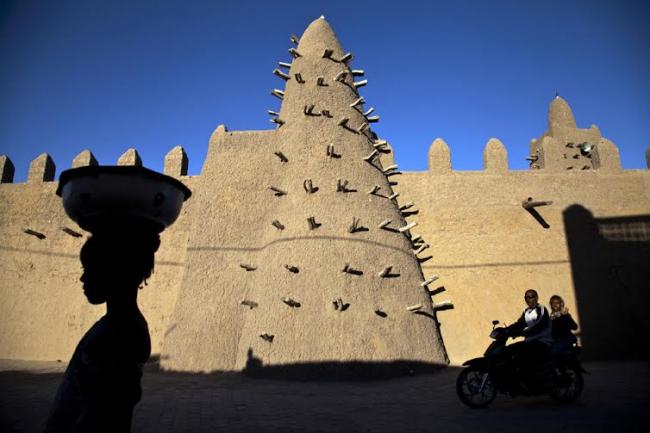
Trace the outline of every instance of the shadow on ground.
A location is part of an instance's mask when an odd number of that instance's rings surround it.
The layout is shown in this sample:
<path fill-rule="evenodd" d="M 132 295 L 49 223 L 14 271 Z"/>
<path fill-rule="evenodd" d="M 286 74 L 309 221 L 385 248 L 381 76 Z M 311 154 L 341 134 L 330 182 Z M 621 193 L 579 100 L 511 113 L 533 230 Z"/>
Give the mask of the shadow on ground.
<path fill-rule="evenodd" d="M 460 369 L 452 367 L 441 369 L 434 374 L 399 377 L 387 380 L 323 381 L 280 380 L 273 374 L 274 381 L 237 373 L 194 374 L 162 371 L 155 361 L 146 365 L 143 381 L 144 395 L 134 414 L 133 431 L 142 433 L 189 432 L 257 432 L 262 433 L 285 432 L 463 432 L 472 431 L 508 433 L 561 431 L 580 432 L 630 432 L 645 431 L 647 393 L 650 388 L 650 362 L 587 363 L 586 368 L 593 373 L 586 377 L 585 393 L 577 404 L 566 406 L 558 405 L 546 397 L 512 399 L 501 395 L 487 410 L 474 410 L 464 407 L 455 396 L 455 380 Z M 0 432 L 40 432 L 64 368 L 64 364 L 0 361 Z M 275 373 L 275 369 L 263 369 L 264 374 Z"/>

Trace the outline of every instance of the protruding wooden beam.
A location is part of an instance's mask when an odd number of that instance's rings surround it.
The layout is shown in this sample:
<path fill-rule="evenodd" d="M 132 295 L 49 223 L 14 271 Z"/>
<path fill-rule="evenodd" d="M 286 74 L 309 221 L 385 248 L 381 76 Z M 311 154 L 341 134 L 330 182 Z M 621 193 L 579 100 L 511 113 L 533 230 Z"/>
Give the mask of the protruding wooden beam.
<path fill-rule="evenodd" d="M 46 238 L 46 235 L 40 232 L 27 228 L 23 229 L 24 234 L 25 233 L 33 236 L 39 239 L 40 240 L 42 240 Z"/>
<path fill-rule="evenodd" d="M 275 336 L 271 334 L 265 333 L 261 334 L 260 333 L 260 337 L 264 340 L 270 343 L 274 342 L 273 341 Z"/>
<path fill-rule="evenodd" d="M 284 163 L 288 162 L 288 161 L 287 157 L 281 152 L 279 151 L 273 153 L 280 159 L 280 161 Z"/>
<path fill-rule="evenodd" d="M 528 197 L 526 200 L 522 201 L 522 207 L 527 210 L 530 209 L 541 206 L 545 206 L 552 205 L 554 201 L 533 201 L 532 197 Z"/>
<path fill-rule="evenodd" d="M 273 70 L 273 74 L 281 78 L 286 81 L 290 80 L 291 77 L 287 74 L 280 70 L 280 69 L 277 68 Z"/>
<path fill-rule="evenodd" d="M 246 299 L 242 299 L 240 302 L 240 305 L 248 306 L 251 309 L 258 307 L 258 303 L 251 300 Z"/>
<path fill-rule="evenodd" d="M 269 189 L 273 191 L 275 196 L 279 196 L 277 197 L 283 196 L 288 194 L 287 192 L 279 188 L 272 186 L 270 186 Z"/>
<path fill-rule="evenodd" d="M 352 53 L 347 52 L 344 56 L 339 59 L 339 62 L 344 63 L 346 63 L 350 61 L 353 57 Z"/>

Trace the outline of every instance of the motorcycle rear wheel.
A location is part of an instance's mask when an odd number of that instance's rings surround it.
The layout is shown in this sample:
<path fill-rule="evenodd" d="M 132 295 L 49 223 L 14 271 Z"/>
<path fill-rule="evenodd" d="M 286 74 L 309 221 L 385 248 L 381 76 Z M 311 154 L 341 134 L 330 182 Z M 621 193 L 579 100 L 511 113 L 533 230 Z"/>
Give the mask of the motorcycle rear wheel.
<path fill-rule="evenodd" d="M 570 403 L 576 401 L 582 393 L 584 385 L 584 381 L 582 373 L 579 369 L 572 367 L 568 367 L 562 371 L 557 379 L 558 383 L 554 385 L 549 394 L 550 394 L 551 398 L 560 403 Z"/>
<path fill-rule="evenodd" d="M 472 408 L 482 408 L 486 407 L 495 399 L 497 392 L 496 386 L 487 372 L 481 370 L 474 366 L 470 366 L 461 371 L 456 383 L 456 390 L 461 402 Z"/>

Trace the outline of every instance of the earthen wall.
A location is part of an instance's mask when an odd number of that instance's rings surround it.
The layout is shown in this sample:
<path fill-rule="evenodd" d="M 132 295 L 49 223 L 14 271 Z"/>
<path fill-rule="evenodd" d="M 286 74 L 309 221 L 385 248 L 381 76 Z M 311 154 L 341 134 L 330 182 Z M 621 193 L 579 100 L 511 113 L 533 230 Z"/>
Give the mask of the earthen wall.
<path fill-rule="evenodd" d="M 105 313 L 105 306 L 92 306 L 86 301 L 79 278 L 83 274 L 78 252 L 89 235 L 68 218 L 63 209 L 60 197 L 55 194 L 58 182 L 44 180 L 33 164 L 28 183 L 0 183 L 0 358 L 43 360 L 68 360 L 78 341 L 93 323 Z M 175 303 L 178 286 L 183 273 L 191 204 L 187 203 L 175 225 L 161 234 L 161 247 L 157 253 L 154 272 L 139 296 L 139 303 L 147 319 L 152 337 L 152 351 L 158 354 Z M 196 179 L 188 176 L 178 176 L 184 184 L 193 190 Z"/>
<path fill-rule="evenodd" d="M 564 215 L 574 204 L 583 207 L 595 218 L 639 217 L 642 225 L 650 218 L 650 172 L 644 170 L 559 172 L 502 170 L 466 171 L 445 170 L 446 163 L 437 158 L 429 171 L 404 173 L 395 187 L 400 204 L 413 201 L 420 213 L 407 219 L 419 222 L 412 235 L 421 235 L 429 245 L 432 258 L 421 264 L 426 278 L 437 275 L 435 301 L 452 301 L 453 309 L 437 312 L 444 341 L 452 365 L 480 355 L 489 342 L 487 335 L 493 318 L 510 324 L 523 309 L 523 291 L 528 288 L 538 289 L 542 302 L 555 293 L 565 297 L 568 307 L 580 322 L 581 305 L 598 301 L 583 293 L 576 295 Z M 90 306 L 83 295 L 79 280 L 81 269 L 78 254 L 87 234 L 68 219 L 55 192 L 57 182 L 0 183 L 0 276 L 0 357 L 13 359 L 64 360 L 70 356 L 77 342 L 93 322 L 103 314 L 103 306 Z M 194 212 L 191 199 L 176 223 L 163 233 L 155 271 L 139 298 L 151 330 L 154 354 L 160 352 L 166 335 L 177 333 L 179 324 L 171 323 L 179 287 L 185 271 L 186 248 Z M 252 211 L 257 207 L 236 192 L 227 190 L 202 193 L 215 194 L 233 205 L 227 209 L 202 211 L 201 218 L 227 218 L 231 213 L 238 225 L 254 225 L 261 216 Z M 253 150 L 246 144 L 261 145 L 260 138 L 274 134 L 270 132 L 237 133 L 236 147 L 225 149 L 233 160 Z M 225 266 L 238 266 L 246 245 L 231 245 L 232 250 L 210 254 L 238 255 L 213 266 L 214 277 Z M 553 203 L 536 209 L 549 227 L 545 227 L 521 206 L 529 198 Z M 181 181 L 200 195 L 200 177 L 180 176 Z M 233 303 L 244 297 L 236 281 L 231 281 Z M 631 307 L 648 301 L 644 291 L 635 293 Z M 195 311 L 198 318 L 216 309 L 205 299 L 205 311 Z M 228 329 L 211 329 L 216 338 L 226 339 Z M 210 273 L 196 273 L 195 279 L 212 278 Z M 42 234 L 45 238 L 25 233 L 26 229 Z M 207 254 L 197 247 L 189 254 Z M 83 236 L 76 237 L 63 230 L 69 229 Z"/>

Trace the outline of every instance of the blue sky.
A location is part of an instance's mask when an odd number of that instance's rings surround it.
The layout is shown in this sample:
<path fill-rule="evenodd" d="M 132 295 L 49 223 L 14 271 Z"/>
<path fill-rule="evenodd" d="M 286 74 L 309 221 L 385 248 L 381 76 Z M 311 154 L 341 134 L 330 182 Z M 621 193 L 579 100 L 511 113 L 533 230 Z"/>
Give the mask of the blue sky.
<path fill-rule="evenodd" d="M 345 48 L 354 53 L 353 67 L 365 69 L 369 84 L 361 92 L 382 118 L 374 130 L 393 144 L 397 161 L 404 170 L 426 170 L 428 146 L 438 136 L 449 143 L 455 170 L 481 170 L 483 146 L 491 136 L 501 139 L 508 149 L 511 168 L 525 169 L 530 139 L 545 131 L 547 107 L 556 90 L 571 103 L 580 128 L 596 123 L 604 134 L 619 146 L 624 168 L 645 168 L 644 151 L 650 143 L 650 1 L 406 1 L 178 1 L 60 1 L 0 0 L 0 154 L 8 154 L 16 166 L 16 182 L 25 181 L 30 160 L 46 150 L 53 157 L 59 174 L 82 149 L 91 149 L 101 164 L 113 164 L 128 147 L 137 147 L 146 166 L 161 171 L 164 156 L 174 145 L 183 144 L 190 158 L 190 174 L 200 173 L 210 133 L 223 122 L 230 130 L 271 129 L 266 110 L 278 105 L 268 91 L 282 83 L 271 72 L 279 60 L 288 61 L 289 34 L 300 35 L 309 22 L 324 13 Z"/>

